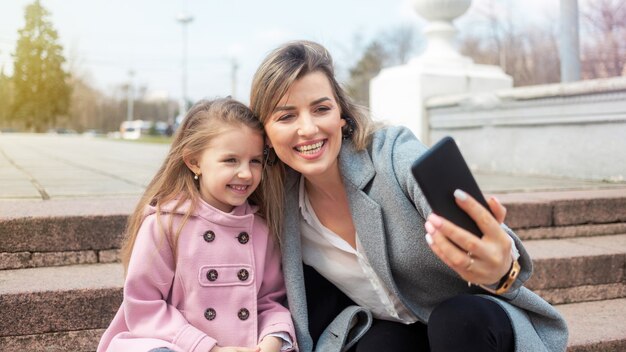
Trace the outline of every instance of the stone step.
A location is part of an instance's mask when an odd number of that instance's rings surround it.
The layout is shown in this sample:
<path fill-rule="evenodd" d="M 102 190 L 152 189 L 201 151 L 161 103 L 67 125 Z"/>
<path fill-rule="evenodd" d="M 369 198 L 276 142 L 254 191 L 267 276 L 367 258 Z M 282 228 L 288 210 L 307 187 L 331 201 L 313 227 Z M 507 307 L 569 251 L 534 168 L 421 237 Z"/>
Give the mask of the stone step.
<path fill-rule="evenodd" d="M 94 199 L 60 199 L 44 201 L 0 201 L 0 270 L 78 264 L 108 263 L 119 260 L 118 252 L 127 218 L 137 202 L 137 196 Z M 596 236 L 626 233 L 626 188 L 613 190 L 504 194 L 498 196 L 508 209 L 507 224 L 515 230 L 523 240 Z"/>
<path fill-rule="evenodd" d="M 110 264 L 77 265 L 0 271 L 0 309 L 3 313 L 3 319 L 0 319 L 0 338 L 6 339 L 10 336 L 18 336 L 46 334 L 106 328 L 122 302 L 123 269 L 120 263 Z"/>
<path fill-rule="evenodd" d="M 96 351 L 100 338 L 106 329 L 89 329 L 54 333 L 35 334 L 18 336 L 0 336 L 0 346 L 2 346 L 2 351 L 7 352 L 41 351 L 52 352 L 81 351 Z"/>
<path fill-rule="evenodd" d="M 119 264 L 95 264 L 62 267 L 10 270 L 0 272 L 0 308 L 3 313 L 3 318 L 0 322 L 0 344 L 3 352 L 24 351 L 93 351 L 97 345 L 103 330 L 110 322 L 121 302 L 122 268 Z M 568 352 L 623 351 L 626 347 L 626 298 L 608 300 L 558 305 L 555 307 L 564 315 L 570 330 Z"/>
<path fill-rule="evenodd" d="M 116 262 L 119 258 L 118 253 L 127 219 L 137 201 L 136 197 L 125 198 L 82 199 L 52 200 L 46 201 L 0 201 L 0 270 L 62 265 Z"/>
<path fill-rule="evenodd" d="M 517 235 L 523 240 L 554 239 L 564 238 L 585 237 L 620 234 L 626 233 L 626 222 L 618 222 L 620 223 L 598 224 L 577 225 L 569 226 L 563 226 L 545 227 L 514 229 Z"/>
<path fill-rule="evenodd" d="M 592 224 L 605 224 L 626 222 L 626 188 L 618 188 L 616 189 L 590 190 L 562 191 L 558 192 L 536 192 L 501 194 L 495 194 L 498 198 L 507 208 L 508 212 L 506 222 L 513 229 L 570 226 Z"/>
<path fill-rule="evenodd" d="M 559 305 L 554 307 L 561 312 L 568 324 L 569 331 L 568 352 L 617 352 L 626 351 L 626 298 Z"/>
<path fill-rule="evenodd" d="M 535 291 L 552 304 L 569 303 L 592 300 L 601 300 L 626 297 L 626 234 L 577 238 L 524 241 L 524 246 L 533 259 L 534 271 L 530 279 L 525 286 Z"/>

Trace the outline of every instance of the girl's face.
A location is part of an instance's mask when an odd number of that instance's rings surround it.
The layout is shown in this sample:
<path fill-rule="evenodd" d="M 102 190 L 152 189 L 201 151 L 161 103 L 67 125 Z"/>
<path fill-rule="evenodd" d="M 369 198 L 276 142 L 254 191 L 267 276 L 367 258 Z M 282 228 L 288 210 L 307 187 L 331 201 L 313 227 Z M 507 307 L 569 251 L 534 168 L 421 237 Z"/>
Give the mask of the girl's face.
<path fill-rule="evenodd" d="M 220 210 L 229 213 L 236 206 L 243 204 L 260 183 L 262 172 L 263 150 L 264 143 L 262 133 L 242 125 L 227 127 L 209 142 L 208 147 L 191 164 L 192 171 L 201 174 L 199 184 L 201 196 L 207 203 Z"/>
<path fill-rule="evenodd" d="M 332 169 L 337 167 L 337 158 L 341 147 L 342 137 L 341 127 L 347 123 L 341 117 L 340 107 L 336 101 L 334 92 L 328 79 L 322 72 L 312 72 L 295 81 L 281 99 L 276 108 L 265 123 L 265 129 L 271 146 L 282 161 L 306 177 L 320 175 Z"/>

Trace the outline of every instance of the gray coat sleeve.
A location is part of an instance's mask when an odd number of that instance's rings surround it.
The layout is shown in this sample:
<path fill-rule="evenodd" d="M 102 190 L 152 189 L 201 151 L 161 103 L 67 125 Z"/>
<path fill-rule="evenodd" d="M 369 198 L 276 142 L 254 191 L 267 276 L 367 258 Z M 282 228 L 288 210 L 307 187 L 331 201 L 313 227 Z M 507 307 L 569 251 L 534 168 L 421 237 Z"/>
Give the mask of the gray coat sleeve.
<path fill-rule="evenodd" d="M 425 218 L 429 215 L 432 211 L 419 186 L 413 177 L 410 169 L 414 161 L 428 149 L 428 148 L 419 141 L 409 129 L 402 127 L 387 128 L 386 139 L 383 143 L 392 143 L 393 150 L 392 155 L 392 164 L 394 173 L 398 182 L 404 193 L 412 202 L 420 214 Z M 532 261 L 529 255 L 518 236 L 506 225 L 502 223 L 502 227 L 509 236 L 513 239 L 520 254 L 519 261 L 521 268 L 521 272 L 510 290 L 505 294 L 501 296 L 507 300 L 513 298 L 517 295 L 519 289 L 530 277 L 532 273 Z"/>

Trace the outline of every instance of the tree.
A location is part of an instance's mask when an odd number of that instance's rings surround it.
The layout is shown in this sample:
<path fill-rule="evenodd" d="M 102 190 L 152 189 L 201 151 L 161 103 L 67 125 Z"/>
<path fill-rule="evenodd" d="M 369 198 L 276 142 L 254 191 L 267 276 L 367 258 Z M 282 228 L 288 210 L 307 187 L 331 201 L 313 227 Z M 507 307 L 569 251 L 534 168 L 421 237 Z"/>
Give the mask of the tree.
<path fill-rule="evenodd" d="M 585 79 L 619 76 L 626 73 L 626 21 L 626 0 L 595 0 L 587 3 L 582 12 L 584 24 L 588 26 L 591 32 L 588 40 L 582 43 L 582 75 Z"/>
<path fill-rule="evenodd" d="M 347 88 L 348 95 L 358 104 L 365 106 L 369 106 L 369 81 L 380 72 L 386 59 L 386 54 L 381 44 L 374 40 L 366 49 L 362 57 L 353 68 L 349 69 L 350 79 Z"/>
<path fill-rule="evenodd" d="M 4 68 L 0 66 L 0 126 L 7 128 L 10 114 L 11 94 L 11 82 L 10 77 L 4 74 Z"/>
<path fill-rule="evenodd" d="M 541 84 L 555 83 L 560 81 L 560 61 L 558 53 L 558 45 L 556 29 L 549 23 L 543 26 L 516 21 L 516 17 L 512 15 L 517 10 L 510 1 L 504 4 L 500 1 L 491 0 L 483 2 L 483 6 L 468 16 L 472 24 L 480 29 L 470 28 L 461 29 L 460 52 L 469 57 L 479 64 L 494 65 L 500 66 L 508 75 L 512 76 L 515 86 L 523 86 Z"/>
<path fill-rule="evenodd" d="M 366 107 L 369 106 L 369 83 L 383 68 L 392 66 L 405 64 L 411 56 L 424 42 L 416 30 L 412 26 L 406 25 L 402 25 L 379 34 L 366 46 L 361 57 L 354 66 L 349 69 L 349 76 L 347 84 L 347 92 L 356 103 Z"/>
<path fill-rule="evenodd" d="M 40 132 L 54 125 L 58 116 L 67 114 L 69 106 L 70 90 L 68 83 L 69 74 L 64 71 L 62 66 L 65 60 L 62 54 L 62 47 L 58 42 L 58 34 L 48 19 L 49 13 L 41 4 L 40 0 L 36 1 L 25 8 L 25 26 L 18 31 L 19 36 L 14 57 L 14 73 L 12 79 L 15 92 L 11 110 L 13 117 L 28 130 L 32 130 Z"/>
<path fill-rule="evenodd" d="M 67 120 L 61 119 L 56 120 L 59 127 L 67 127 L 82 132 L 88 129 L 98 129 L 102 128 L 100 112 L 100 107 L 104 98 L 103 94 L 89 84 L 87 78 L 82 77 L 77 73 L 72 73 L 71 78 L 69 81 L 71 86 L 70 104 L 67 116 Z"/>

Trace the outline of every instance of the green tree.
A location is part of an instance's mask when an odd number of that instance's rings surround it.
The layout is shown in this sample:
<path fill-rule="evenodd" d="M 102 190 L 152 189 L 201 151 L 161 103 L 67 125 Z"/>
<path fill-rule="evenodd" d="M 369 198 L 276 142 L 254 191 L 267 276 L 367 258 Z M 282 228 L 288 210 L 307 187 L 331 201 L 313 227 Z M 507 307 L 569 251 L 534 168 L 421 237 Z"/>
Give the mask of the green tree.
<path fill-rule="evenodd" d="M 70 96 L 70 87 L 68 83 L 69 74 L 65 72 L 62 66 L 66 60 L 62 54 L 62 47 L 58 42 L 58 34 L 48 19 L 49 13 L 41 4 L 40 0 L 36 1 L 25 8 L 25 26 L 18 31 L 19 36 L 14 57 L 14 72 L 13 76 L 14 98 L 12 108 L 12 115 L 24 128 L 40 132 L 55 125 L 58 116 L 67 114 Z"/>
<path fill-rule="evenodd" d="M 347 92 L 357 104 L 364 106 L 369 106 L 369 83 L 371 79 L 377 75 L 384 66 L 384 64 L 387 59 L 387 54 L 381 44 L 376 41 L 374 41 L 369 44 L 360 60 L 356 64 L 354 67 L 349 70 L 350 78 L 347 88 Z"/>
<path fill-rule="evenodd" d="M 384 32 L 379 33 L 376 37 L 372 39 L 362 51 L 361 57 L 349 70 L 349 77 L 346 86 L 346 90 L 351 97 L 358 104 L 365 107 L 369 107 L 369 83 L 383 68 L 392 66 L 405 64 L 411 56 L 424 42 L 420 32 L 413 27 L 408 25 L 401 25 Z"/>
<path fill-rule="evenodd" d="M 4 67 L 0 67 L 0 127 L 8 127 L 9 123 L 10 108 L 11 98 L 11 82 L 10 77 L 4 74 Z"/>

